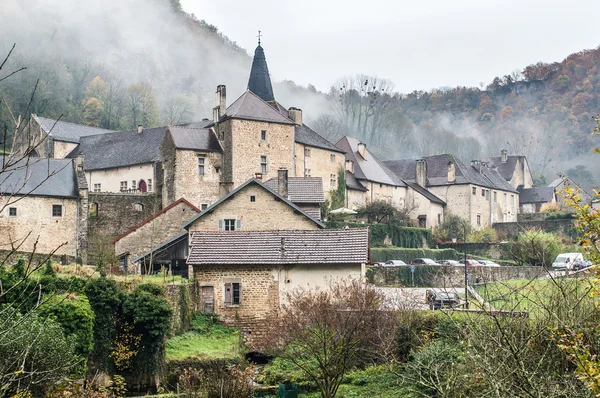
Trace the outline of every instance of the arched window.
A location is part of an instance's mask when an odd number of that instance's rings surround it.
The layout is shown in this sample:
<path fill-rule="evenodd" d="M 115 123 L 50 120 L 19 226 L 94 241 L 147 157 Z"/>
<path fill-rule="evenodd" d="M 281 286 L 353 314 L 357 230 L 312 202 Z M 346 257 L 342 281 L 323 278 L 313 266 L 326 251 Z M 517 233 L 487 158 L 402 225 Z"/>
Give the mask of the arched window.
<path fill-rule="evenodd" d="M 143 211 L 143 204 L 139 203 L 135 203 L 133 206 L 134 210 L 135 211 L 139 212 Z"/>

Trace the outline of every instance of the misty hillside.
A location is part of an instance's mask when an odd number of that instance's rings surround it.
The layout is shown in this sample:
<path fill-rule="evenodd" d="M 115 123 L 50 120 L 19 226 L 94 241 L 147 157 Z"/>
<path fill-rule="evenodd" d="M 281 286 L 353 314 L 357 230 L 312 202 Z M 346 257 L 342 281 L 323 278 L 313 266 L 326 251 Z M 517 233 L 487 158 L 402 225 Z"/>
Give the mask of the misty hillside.
<path fill-rule="evenodd" d="M 181 123 L 210 116 L 217 84 L 227 84 L 229 104 L 246 89 L 251 61 L 246 49 L 241 48 L 200 17 L 182 12 L 179 0 L 86 0 L 84 8 L 78 0 L 4 0 L 0 17 L 0 54 L 6 54 L 14 42 L 16 47 L 4 70 L 9 72 L 24 66 L 28 69 L 0 83 L 0 121 L 10 124 L 11 114 L 35 113 L 44 116 L 116 130 L 134 128 L 138 123 L 147 126 Z M 558 172 L 568 173 L 588 187 L 600 184 L 600 170 L 591 163 L 593 116 L 600 111 L 600 74 L 597 67 L 600 49 L 572 54 L 560 63 L 530 65 L 517 70 L 479 87 L 443 88 L 406 94 L 397 93 L 389 80 L 366 76 L 339 77 L 327 94 L 289 82 L 273 82 L 276 99 L 285 106 L 302 107 L 308 124 L 334 142 L 346 133 L 360 138 L 384 159 L 421 156 L 451 152 L 464 161 L 498 155 L 501 148 L 528 156 L 532 170 L 540 179 L 552 180 Z M 31 107 L 26 108 L 38 78 L 38 85 Z M 268 44 L 264 49 L 269 60 Z"/>

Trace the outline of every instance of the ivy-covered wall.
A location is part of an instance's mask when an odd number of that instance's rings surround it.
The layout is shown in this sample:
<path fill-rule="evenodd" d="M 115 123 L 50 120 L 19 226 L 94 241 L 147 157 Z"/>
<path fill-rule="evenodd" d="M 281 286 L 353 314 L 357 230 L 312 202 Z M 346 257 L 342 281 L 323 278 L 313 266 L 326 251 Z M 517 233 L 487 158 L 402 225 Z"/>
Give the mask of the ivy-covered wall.
<path fill-rule="evenodd" d="M 351 223 L 335 221 L 329 221 L 325 223 L 328 228 L 333 228 L 337 229 L 344 228 L 362 228 L 369 227 L 370 247 L 382 247 L 386 242 L 386 238 L 389 238 L 388 243 L 396 247 L 411 248 L 426 248 L 430 246 L 433 240 L 433 236 L 431 230 L 424 228 L 404 227 L 385 224 L 373 224 Z"/>

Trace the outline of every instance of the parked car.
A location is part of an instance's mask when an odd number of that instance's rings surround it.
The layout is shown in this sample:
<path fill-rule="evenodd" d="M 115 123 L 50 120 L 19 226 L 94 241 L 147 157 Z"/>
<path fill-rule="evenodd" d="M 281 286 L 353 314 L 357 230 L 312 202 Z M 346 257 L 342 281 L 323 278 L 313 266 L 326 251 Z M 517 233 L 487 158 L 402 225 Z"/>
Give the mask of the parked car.
<path fill-rule="evenodd" d="M 563 270 L 561 271 L 571 270 L 574 264 L 578 261 L 583 261 L 583 255 L 580 253 L 560 253 L 552 264 L 552 269 L 555 270 Z"/>
<path fill-rule="evenodd" d="M 488 260 L 477 260 L 481 265 L 493 267 L 500 267 L 500 265 L 492 261 Z"/>
<path fill-rule="evenodd" d="M 431 259 L 427 258 L 415 258 L 417 259 L 413 259 L 411 262 L 412 265 L 440 265 L 440 264 Z"/>
<path fill-rule="evenodd" d="M 407 265 L 406 263 L 401 260 L 389 260 L 382 264 L 382 266 L 403 266 Z"/>
<path fill-rule="evenodd" d="M 441 263 L 441 265 L 450 266 L 462 266 L 462 265 L 459 261 L 453 260 L 443 260 Z"/>
<path fill-rule="evenodd" d="M 585 269 L 590 267 L 593 265 L 590 261 L 578 260 L 573 264 L 573 265 L 571 269 L 573 271 L 577 271 Z"/>
<path fill-rule="evenodd" d="M 466 261 L 466 265 L 469 266 L 480 266 L 482 265 L 479 261 L 471 259 L 467 259 Z M 461 260 L 460 263 L 460 264 L 464 265 L 465 264 L 465 260 Z"/>
<path fill-rule="evenodd" d="M 426 301 L 432 311 L 433 310 L 445 308 L 452 308 L 460 306 L 460 299 L 457 293 L 448 292 L 436 291 L 428 289 L 426 292 Z"/>

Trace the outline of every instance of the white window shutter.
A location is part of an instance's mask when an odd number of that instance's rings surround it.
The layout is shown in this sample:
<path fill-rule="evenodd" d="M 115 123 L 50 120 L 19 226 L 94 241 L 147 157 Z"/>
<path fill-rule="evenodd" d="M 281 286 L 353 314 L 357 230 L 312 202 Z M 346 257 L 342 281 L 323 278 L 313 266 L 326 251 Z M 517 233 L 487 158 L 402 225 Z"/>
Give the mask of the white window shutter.
<path fill-rule="evenodd" d="M 235 229 L 238 230 L 242 230 L 242 220 L 240 219 L 236 219 L 236 224 Z"/>
<path fill-rule="evenodd" d="M 229 305 L 233 304 L 232 303 L 232 284 L 230 283 L 224 283 L 225 289 L 224 304 Z"/>
<path fill-rule="evenodd" d="M 219 221 L 218 219 L 218 230 L 221 231 L 224 229 L 224 220 L 220 219 Z"/>

